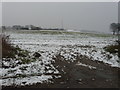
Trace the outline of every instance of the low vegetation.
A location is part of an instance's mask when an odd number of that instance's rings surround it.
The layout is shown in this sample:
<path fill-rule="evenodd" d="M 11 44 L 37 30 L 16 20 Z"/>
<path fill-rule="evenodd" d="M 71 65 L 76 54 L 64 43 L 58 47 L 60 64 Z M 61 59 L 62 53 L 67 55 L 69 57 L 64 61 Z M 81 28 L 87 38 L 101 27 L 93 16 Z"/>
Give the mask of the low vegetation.
<path fill-rule="evenodd" d="M 85 32 L 72 32 L 61 30 L 29 30 L 31 31 L 25 30 L 19 30 L 21 31 L 17 30 L 19 31 L 15 30 L 14 31 L 14 32 L 24 34 L 38 34 L 51 35 L 74 35 L 74 37 L 77 35 L 82 35 L 94 37 L 118 37 L 110 34 L 97 33 L 93 33 L 87 32 L 89 33 Z"/>
<path fill-rule="evenodd" d="M 34 58 L 30 58 L 30 54 L 29 56 L 30 52 L 26 50 L 24 50 L 22 49 L 17 46 L 13 46 L 10 41 L 9 36 L 4 35 L 0 35 L 0 39 L 3 41 L 1 42 L 2 48 L 2 59 L 3 63 L 2 61 L 2 67 L 5 68 L 15 67 L 16 65 L 23 64 L 28 64 L 32 62 L 36 61 L 36 57 L 33 55 Z M 13 65 L 13 64 L 9 66 L 8 64 L 7 67 L 4 63 L 4 61 L 8 61 L 8 63 L 12 62 L 10 61 L 13 60 L 13 63 L 18 60 L 18 63 L 17 63 Z"/>
<path fill-rule="evenodd" d="M 25 57 L 27 56 L 29 52 L 25 50 L 23 50 L 17 46 L 12 46 L 11 42 L 10 41 L 9 36 L 4 35 L 0 35 L 0 39 L 2 39 L 2 58 L 15 58 L 16 55 L 20 56 Z"/>
<path fill-rule="evenodd" d="M 116 45 L 109 45 L 105 47 L 104 46 L 105 51 L 110 52 L 112 54 L 118 53 L 118 57 L 120 57 L 120 45 L 118 44 L 114 44 Z"/>
<path fill-rule="evenodd" d="M 1 44 L 2 42 L 1 46 L 2 44 L 2 58 L 7 58 L 14 57 L 15 52 L 16 54 L 16 50 L 11 44 L 9 38 L 9 36 L 3 35 L 1 33 L 0 38 L 2 40 Z"/>

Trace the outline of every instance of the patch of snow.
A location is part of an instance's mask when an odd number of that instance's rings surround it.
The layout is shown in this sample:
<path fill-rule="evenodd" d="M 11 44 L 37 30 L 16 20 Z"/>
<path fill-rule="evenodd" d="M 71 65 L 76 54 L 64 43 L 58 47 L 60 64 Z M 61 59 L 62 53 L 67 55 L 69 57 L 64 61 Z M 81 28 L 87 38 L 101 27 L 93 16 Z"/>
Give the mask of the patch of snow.
<path fill-rule="evenodd" d="M 89 65 L 84 64 L 79 62 L 80 63 L 75 64 L 78 65 L 90 68 L 91 69 L 96 69 L 96 67 Z"/>
<path fill-rule="evenodd" d="M 25 85 L 30 85 L 36 83 L 42 83 L 46 81 L 47 82 L 49 82 L 48 79 L 52 79 L 52 76 L 48 75 L 42 75 L 40 76 L 34 76 L 22 78 L 14 78 L 2 79 L 2 85 L 4 86 L 17 85 L 22 85 L 20 86 Z"/>

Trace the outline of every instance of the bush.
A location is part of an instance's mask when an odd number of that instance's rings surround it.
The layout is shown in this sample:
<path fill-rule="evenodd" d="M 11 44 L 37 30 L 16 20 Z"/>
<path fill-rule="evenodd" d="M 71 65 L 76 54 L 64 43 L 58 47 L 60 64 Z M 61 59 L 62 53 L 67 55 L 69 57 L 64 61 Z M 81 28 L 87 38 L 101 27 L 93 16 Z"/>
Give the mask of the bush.
<path fill-rule="evenodd" d="M 105 51 L 112 53 L 112 54 L 117 53 L 118 53 L 119 58 L 120 56 L 120 45 L 109 45 L 105 47 L 104 46 Z"/>
<path fill-rule="evenodd" d="M 11 45 L 10 41 L 9 36 L 7 36 L 3 34 L 2 35 L 1 33 L 0 38 L 2 42 L 1 41 L 2 49 L 2 58 L 10 58 L 14 57 L 15 53 L 16 53 L 16 49 Z"/>

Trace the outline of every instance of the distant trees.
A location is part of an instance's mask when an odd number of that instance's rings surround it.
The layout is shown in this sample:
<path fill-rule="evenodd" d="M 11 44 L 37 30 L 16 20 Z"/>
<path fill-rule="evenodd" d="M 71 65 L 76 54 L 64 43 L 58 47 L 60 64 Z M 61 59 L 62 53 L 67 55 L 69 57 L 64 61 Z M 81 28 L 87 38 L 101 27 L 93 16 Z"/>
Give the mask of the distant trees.
<path fill-rule="evenodd" d="M 26 26 L 18 25 L 14 25 L 12 26 L 2 26 L 2 30 L 66 30 L 63 28 L 43 28 L 39 26 L 31 25 L 24 25 Z M 0 28 L 1 28 L 1 27 L 0 26 Z"/>
<path fill-rule="evenodd" d="M 27 25 L 23 26 L 19 25 L 15 25 L 11 26 L 2 26 L 2 30 L 42 30 L 42 28 L 37 26 L 31 25 Z"/>
<path fill-rule="evenodd" d="M 6 26 L 2 26 L 2 30 L 6 30 Z"/>
<path fill-rule="evenodd" d="M 20 30 L 22 26 L 19 25 L 15 25 L 11 27 L 15 30 Z"/>
<path fill-rule="evenodd" d="M 120 23 L 111 23 L 110 28 L 112 31 L 114 36 L 116 34 L 114 33 L 119 34 L 120 28 Z"/>
<path fill-rule="evenodd" d="M 120 23 L 111 23 L 110 26 L 111 31 L 112 30 L 114 36 L 115 34 L 115 32 L 118 36 L 118 42 L 120 45 Z"/>

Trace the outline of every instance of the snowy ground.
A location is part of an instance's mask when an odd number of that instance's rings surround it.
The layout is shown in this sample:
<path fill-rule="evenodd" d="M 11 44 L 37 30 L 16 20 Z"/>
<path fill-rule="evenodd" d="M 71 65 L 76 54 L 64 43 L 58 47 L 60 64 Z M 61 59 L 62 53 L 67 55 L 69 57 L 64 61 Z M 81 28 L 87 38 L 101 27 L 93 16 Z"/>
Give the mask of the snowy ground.
<path fill-rule="evenodd" d="M 30 52 L 31 57 L 34 52 L 39 52 L 41 55 L 42 56 L 35 61 L 36 62 L 32 62 L 29 64 L 24 64 L 15 66 L 17 67 L 11 68 L 1 68 L 0 71 L 1 71 L 0 76 L 2 79 L 2 85 L 8 86 L 13 85 L 29 85 L 34 83 L 53 82 L 50 80 L 54 77 L 50 74 L 56 75 L 54 74 L 59 74 L 59 71 L 50 63 L 54 61 L 53 58 L 56 54 L 60 53 L 59 54 L 64 57 L 64 59 L 68 61 L 72 61 L 76 60 L 76 56 L 79 54 L 88 56 L 90 59 L 94 61 L 95 60 L 102 61 L 112 66 L 113 67 L 120 67 L 118 60 L 119 60 L 117 54 L 111 54 L 105 51 L 104 51 L 103 47 L 104 47 L 110 44 L 113 44 L 116 39 L 116 37 L 114 37 L 111 35 L 101 35 L 91 34 L 76 32 L 66 32 L 60 31 L 59 33 L 56 31 L 16 31 L 14 32 L 5 32 L 6 34 L 10 34 L 10 38 L 13 45 L 17 45 L 23 49 L 30 51 L 31 53 Z M 96 67 L 89 65 L 84 64 L 80 62 L 79 63 L 75 65 L 79 65 L 90 68 L 91 69 L 96 69 Z M 9 66 L 12 65 L 9 63 L 14 62 L 14 64 L 18 62 L 18 60 L 13 60 L 9 59 L 9 60 L 4 62 L 5 64 Z M 57 76 L 56 78 L 60 77 L 61 76 Z M 17 56 L 15 57 L 18 59 L 19 59 Z M 21 76 L 22 74 L 22 78 Z"/>

